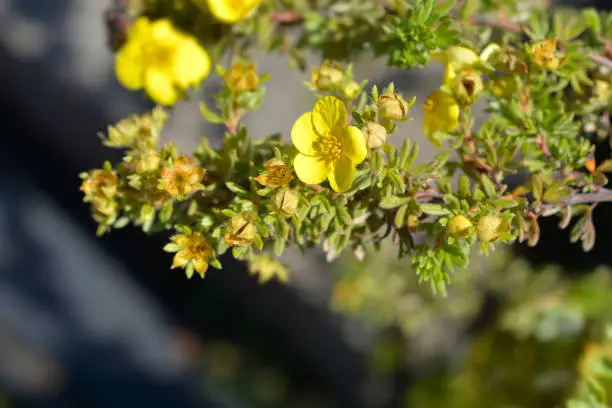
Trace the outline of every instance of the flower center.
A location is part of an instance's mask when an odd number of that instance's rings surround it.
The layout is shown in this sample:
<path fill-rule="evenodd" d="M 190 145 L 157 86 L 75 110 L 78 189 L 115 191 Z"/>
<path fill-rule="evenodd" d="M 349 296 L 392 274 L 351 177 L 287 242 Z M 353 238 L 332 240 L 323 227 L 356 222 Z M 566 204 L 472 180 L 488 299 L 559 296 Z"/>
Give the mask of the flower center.
<path fill-rule="evenodd" d="M 343 150 L 343 146 L 342 142 L 339 137 L 331 134 L 326 137 L 320 139 L 314 149 L 318 152 L 318 155 L 323 156 L 333 162 L 338 160 L 342 156 Z"/>
<path fill-rule="evenodd" d="M 157 44 L 148 44 L 143 47 L 143 51 L 145 59 L 149 62 L 149 64 L 158 68 L 164 69 L 170 66 L 172 57 L 173 47 L 167 45 Z"/>

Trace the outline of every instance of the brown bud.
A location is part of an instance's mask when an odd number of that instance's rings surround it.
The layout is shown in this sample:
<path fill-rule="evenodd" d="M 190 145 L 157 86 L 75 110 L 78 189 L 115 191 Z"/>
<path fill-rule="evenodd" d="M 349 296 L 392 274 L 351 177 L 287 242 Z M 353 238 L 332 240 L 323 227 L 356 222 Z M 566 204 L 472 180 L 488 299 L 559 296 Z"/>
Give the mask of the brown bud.
<path fill-rule="evenodd" d="M 381 116 L 388 119 L 395 120 L 401 120 L 407 115 L 409 106 L 407 101 L 400 95 L 396 93 L 392 93 L 390 94 L 381 96 L 377 103 Z"/>
<path fill-rule="evenodd" d="M 253 62 L 247 65 L 244 63 L 235 63 L 225 75 L 225 80 L 228 87 L 235 93 L 252 91 L 256 89 L 259 83 L 259 78 Z"/>

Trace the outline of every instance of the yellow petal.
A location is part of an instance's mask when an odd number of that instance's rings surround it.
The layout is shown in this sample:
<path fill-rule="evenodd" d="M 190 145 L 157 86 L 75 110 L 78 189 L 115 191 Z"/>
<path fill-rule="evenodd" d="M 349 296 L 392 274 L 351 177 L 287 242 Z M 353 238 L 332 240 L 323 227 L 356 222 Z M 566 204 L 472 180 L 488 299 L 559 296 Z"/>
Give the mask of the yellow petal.
<path fill-rule="evenodd" d="M 329 175 L 329 179 L 330 185 L 334 191 L 339 192 L 343 192 L 349 189 L 354 181 L 355 175 L 355 169 L 353 164 L 348 157 L 342 157 L 335 163 L 332 171 Z"/>
<path fill-rule="evenodd" d="M 116 56 L 115 67 L 115 71 L 117 78 L 121 85 L 128 89 L 133 90 L 141 89 L 143 86 L 143 82 L 145 66 L 143 64 L 143 60 L 140 43 L 129 41 L 119 51 Z"/>
<path fill-rule="evenodd" d="M 295 158 L 293 164 L 297 177 L 306 184 L 319 184 L 327 178 L 332 168 L 330 163 L 319 157 L 308 156 L 300 153 Z"/>
<path fill-rule="evenodd" d="M 456 70 L 454 69 L 452 65 L 448 65 L 445 70 L 442 82 L 442 84 L 450 87 L 454 79 L 456 78 L 457 74 Z"/>
<path fill-rule="evenodd" d="M 172 79 L 166 72 L 153 69 L 147 69 L 145 76 L 145 89 L 152 100 L 161 105 L 173 105 L 177 100 L 179 95 L 172 81 Z"/>
<path fill-rule="evenodd" d="M 291 138 L 294 145 L 298 151 L 306 155 L 312 156 L 315 154 L 313 145 L 319 138 L 314 129 L 312 123 L 312 116 L 311 111 L 300 116 L 293 126 L 291 132 Z"/>
<path fill-rule="evenodd" d="M 347 123 L 347 113 L 345 105 L 339 98 L 332 96 L 326 96 L 317 101 L 312 112 L 312 120 L 313 126 L 318 135 L 324 136 L 330 133 L 334 129 L 340 129 L 346 127 Z"/>
<path fill-rule="evenodd" d="M 195 271 L 203 278 L 205 273 L 206 272 L 208 268 L 208 264 L 204 258 L 200 257 L 196 257 L 198 258 L 193 259 L 192 263 Z"/>
<path fill-rule="evenodd" d="M 138 17 L 131 26 L 128 32 L 128 39 L 131 40 L 139 37 L 148 35 L 151 26 L 150 22 L 147 18 L 143 17 Z"/>
<path fill-rule="evenodd" d="M 207 77 L 210 71 L 211 63 L 208 53 L 194 40 L 190 38 L 182 41 L 175 51 L 173 65 L 175 80 L 183 89 L 197 84 Z"/>
<path fill-rule="evenodd" d="M 187 251 L 183 250 L 181 250 L 175 254 L 171 268 L 172 269 L 185 267 L 188 262 L 190 261 L 190 257 Z"/>
<path fill-rule="evenodd" d="M 208 7 L 212 14 L 219 20 L 228 23 L 232 23 L 243 19 L 249 16 L 253 12 L 260 2 L 260 0 L 208 0 Z"/>
<path fill-rule="evenodd" d="M 446 50 L 446 65 L 451 64 L 459 67 L 472 66 L 479 60 L 479 56 L 472 50 L 468 48 L 459 46 L 453 46 Z"/>
<path fill-rule="evenodd" d="M 360 129 L 354 126 L 348 126 L 344 132 L 344 154 L 355 164 L 361 163 L 365 158 L 367 154 L 367 149 L 365 136 Z"/>
<path fill-rule="evenodd" d="M 159 19 L 151 24 L 151 37 L 154 42 L 159 46 L 178 43 L 183 37 L 180 32 L 175 29 L 169 19 Z"/>
<path fill-rule="evenodd" d="M 425 135 L 429 137 L 433 135 L 436 131 L 449 132 L 455 130 L 459 124 L 459 120 L 460 110 L 459 106 L 451 96 L 439 90 L 437 90 L 428 96 L 424 106 L 423 126 Z"/>

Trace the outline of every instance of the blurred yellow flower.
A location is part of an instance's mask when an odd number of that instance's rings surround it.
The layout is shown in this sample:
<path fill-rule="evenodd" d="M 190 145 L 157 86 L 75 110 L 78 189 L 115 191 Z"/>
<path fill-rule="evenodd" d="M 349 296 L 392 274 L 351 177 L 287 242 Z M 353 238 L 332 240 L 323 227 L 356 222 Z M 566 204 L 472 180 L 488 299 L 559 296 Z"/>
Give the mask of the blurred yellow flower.
<path fill-rule="evenodd" d="M 453 97 L 445 93 L 440 90 L 436 90 L 427 97 L 423 107 L 424 112 L 423 125 L 425 135 L 431 139 L 433 134 L 438 131 L 443 132 L 449 132 L 455 130 L 459 125 L 459 119 L 460 109 Z M 440 147 L 440 142 L 432 140 L 436 147 Z"/>
<path fill-rule="evenodd" d="M 259 83 L 259 77 L 256 69 L 253 63 L 247 64 L 243 62 L 233 64 L 226 74 L 224 79 L 227 85 L 232 91 L 237 93 L 254 91 L 257 87 Z"/>
<path fill-rule="evenodd" d="M 211 64 L 210 57 L 195 39 L 177 30 L 168 19 L 162 19 L 151 22 L 146 18 L 138 18 L 130 29 L 125 45 L 120 49 L 116 56 L 116 75 L 120 83 L 129 90 L 138 90 L 144 88 L 153 101 L 161 105 L 173 105 L 185 90 L 198 84 L 209 75 Z"/>
<path fill-rule="evenodd" d="M 567 58 L 560 53 L 559 53 L 557 48 L 558 42 L 556 38 L 536 42 L 531 47 L 532 58 L 537 65 L 546 70 L 555 70 L 565 63 Z"/>
<path fill-rule="evenodd" d="M 466 238 L 470 236 L 473 225 L 469 219 L 462 215 L 457 215 L 450 220 L 448 224 L 448 228 L 449 232 L 453 237 L 460 238 Z"/>
<path fill-rule="evenodd" d="M 219 20 L 226 23 L 233 23 L 247 18 L 256 8 L 259 4 L 261 0 L 207 0 L 209 9 L 214 16 Z"/>
<path fill-rule="evenodd" d="M 347 125 L 347 111 L 343 102 L 338 98 L 331 96 L 319 98 L 312 112 L 304 113 L 294 124 L 291 133 L 292 142 L 299 152 L 293 163 L 297 177 L 306 184 L 318 184 L 328 179 L 333 190 L 339 192 L 347 191 L 352 185 L 355 175 L 355 166 L 363 161 L 367 154 L 365 137 L 359 128 Z"/>
<path fill-rule="evenodd" d="M 214 258 L 214 252 L 212 248 L 201 234 L 197 233 L 189 235 L 176 235 L 171 238 L 172 243 L 176 245 L 180 248 L 175 254 L 171 268 L 186 268 L 191 264 L 194 270 L 202 277 L 208 268 L 208 262 Z"/>

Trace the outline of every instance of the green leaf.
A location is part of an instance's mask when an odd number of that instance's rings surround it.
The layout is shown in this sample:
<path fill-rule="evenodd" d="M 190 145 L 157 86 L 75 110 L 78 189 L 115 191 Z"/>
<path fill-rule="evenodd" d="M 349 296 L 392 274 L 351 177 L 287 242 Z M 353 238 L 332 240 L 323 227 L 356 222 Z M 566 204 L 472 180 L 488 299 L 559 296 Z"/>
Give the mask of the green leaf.
<path fill-rule="evenodd" d="M 212 123 L 219 124 L 224 123 L 227 121 L 226 120 L 217 114 L 213 112 L 208 109 L 204 102 L 200 102 L 200 110 L 203 117 L 208 121 Z"/>
<path fill-rule="evenodd" d="M 593 31 L 595 35 L 601 35 L 601 24 L 600 20 L 599 15 L 596 9 L 592 8 L 587 8 L 582 10 L 582 17 L 587 27 Z"/>
<path fill-rule="evenodd" d="M 404 225 L 408 208 L 408 204 L 403 204 L 398 210 L 394 218 L 394 224 L 396 229 L 400 229 Z"/>
<path fill-rule="evenodd" d="M 409 202 L 412 198 L 410 197 L 387 196 L 382 198 L 379 207 L 383 209 L 391 209 L 396 208 L 400 206 Z"/>
<path fill-rule="evenodd" d="M 519 205 L 518 201 L 512 199 L 506 198 L 501 198 L 499 199 L 494 201 L 493 204 L 498 208 L 502 210 L 504 209 L 508 209 L 516 207 Z"/>
<path fill-rule="evenodd" d="M 570 187 L 566 186 L 563 181 L 557 181 L 552 184 L 545 192 L 542 198 L 542 200 L 549 203 L 554 204 L 558 203 L 561 199 L 565 198 L 571 195 L 573 191 Z"/>
<path fill-rule="evenodd" d="M 163 247 L 163 251 L 170 253 L 174 253 L 180 251 L 183 247 L 180 245 L 172 242 L 167 244 Z"/>
<path fill-rule="evenodd" d="M 420 204 L 420 209 L 425 213 L 429 215 L 440 216 L 448 215 L 452 213 L 450 211 L 439 204 L 423 203 L 425 204 Z"/>
<path fill-rule="evenodd" d="M 228 189 L 232 192 L 238 195 L 243 196 L 248 195 L 249 193 L 250 192 L 241 186 L 233 182 L 226 182 L 225 184 Z"/>
<path fill-rule="evenodd" d="M 411 150 L 407 160 L 404 168 L 406 171 L 411 169 L 411 168 L 415 162 L 416 158 L 418 157 L 419 151 L 419 147 L 418 143 L 414 143 Z"/>
<path fill-rule="evenodd" d="M 496 189 L 496 187 L 492 180 L 485 174 L 481 174 L 481 183 L 484 191 L 486 195 L 490 198 L 496 198 L 498 195 Z"/>

